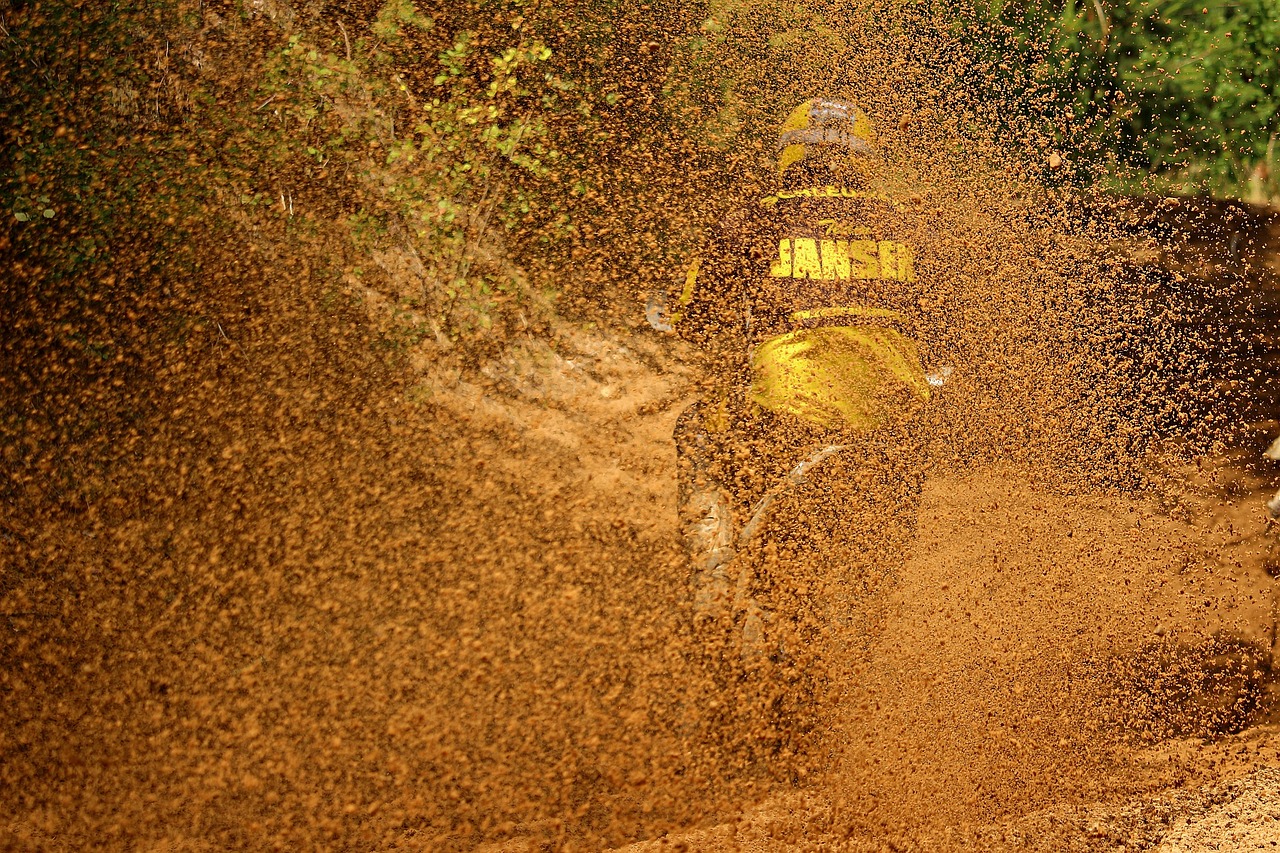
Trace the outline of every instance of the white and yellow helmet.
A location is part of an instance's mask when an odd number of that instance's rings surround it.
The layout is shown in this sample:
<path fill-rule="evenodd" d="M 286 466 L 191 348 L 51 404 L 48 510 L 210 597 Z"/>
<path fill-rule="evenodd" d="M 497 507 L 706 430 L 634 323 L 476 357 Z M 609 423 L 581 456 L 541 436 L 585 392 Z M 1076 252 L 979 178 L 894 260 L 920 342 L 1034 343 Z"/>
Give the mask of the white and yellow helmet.
<path fill-rule="evenodd" d="M 777 145 L 778 151 L 778 171 L 781 175 L 791 166 L 813 156 L 816 148 L 843 149 L 853 156 L 874 154 L 876 150 L 874 129 L 867 113 L 853 103 L 837 99 L 813 98 L 799 105 L 791 112 L 780 129 Z"/>

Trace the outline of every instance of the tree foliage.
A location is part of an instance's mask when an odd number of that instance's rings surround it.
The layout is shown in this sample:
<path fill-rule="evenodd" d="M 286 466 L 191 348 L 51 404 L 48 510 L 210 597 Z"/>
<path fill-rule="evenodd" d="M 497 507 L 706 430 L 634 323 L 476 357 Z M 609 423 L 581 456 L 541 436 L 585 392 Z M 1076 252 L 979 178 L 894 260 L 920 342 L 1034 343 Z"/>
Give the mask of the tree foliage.
<path fill-rule="evenodd" d="M 973 83 L 988 87 L 994 75 L 1009 81 L 1008 91 L 1022 93 L 1009 125 L 1023 132 L 1047 131 L 1048 136 L 1083 163 L 1107 168 L 1114 177 L 1149 175 L 1177 189 L 1245 194 L 1256 199 L 1277 194 L 1275 138 L 1280 128 L 1276 90 L 1280 78 L 1280 5 L 1274 0 L 1124 0 L 1015 0 L 1007 3 L 995 2 L 974 12 L 981 25 L 956 27 L 981 60 Z"/>

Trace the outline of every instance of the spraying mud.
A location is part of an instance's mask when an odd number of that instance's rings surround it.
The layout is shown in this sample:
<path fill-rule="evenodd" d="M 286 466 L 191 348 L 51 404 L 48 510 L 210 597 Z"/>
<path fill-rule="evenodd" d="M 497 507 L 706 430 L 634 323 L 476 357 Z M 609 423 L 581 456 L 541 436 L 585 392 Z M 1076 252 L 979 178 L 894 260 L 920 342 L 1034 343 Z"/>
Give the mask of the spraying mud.
<path fill-rule="evenodd" d="M 479 12 L 420 4 L 178 3 L 123 21 L 142 77 L 99 80 L 92 40 L 118 24 L 63 3 L 7 6 L 9 119 L 6 193 L 48 206 L 5 223 L 4 462 L 0 532 L 0 841 L 6 849 L 765 850 L 1234 849 L 1275 840 L 1275 536 L 1264 506 L 1276 475 L 1261 454 L 1277 431 L 1274 345 L 1280 229 L 1265 209 L 1158 198 L 1126 202 L 1065 187 L 1039 136 L 1016 158 L 994 138 L 1002 90 L 975 104 L 953 93 L 973 70 L 949 29 L 914 11 L 861 7 L 824 29 L 764 3 L 656 10 L 644 4 Z M 683 259 L 720 214 L 767 192 L 763 128 L 795 92 L 853 87 L 884 131 L 883 187 L 920 212 L 938 258 L 922 309 L 938 332 L 929 355 L 954 371 L 907 452 L 888 448 L 877 479 L 851 463 L 831 464 L 780 500 L 749 560 L 760 601 L 789 625 L 783 652 L 757 659 L 692 617 L 693 585 L 676 520 L 676 420 L 715 385 L 706 355 L 643 322 L 645 297 L 678 281 Z M 924 476 L 913 519 L 896 519 L 882 478 L 898 464 Z M 812 31 L 842 64 L 805 61 L 793 42 L 752 32 Z M 601 86 L 543 121 L 534 113 L 564 96 L 575 73 Z M 486 145 L 461 169 L 459 129 L 480 124 Z M 105 261 L 84 239 L 107 229 L 114 242 Z"/>

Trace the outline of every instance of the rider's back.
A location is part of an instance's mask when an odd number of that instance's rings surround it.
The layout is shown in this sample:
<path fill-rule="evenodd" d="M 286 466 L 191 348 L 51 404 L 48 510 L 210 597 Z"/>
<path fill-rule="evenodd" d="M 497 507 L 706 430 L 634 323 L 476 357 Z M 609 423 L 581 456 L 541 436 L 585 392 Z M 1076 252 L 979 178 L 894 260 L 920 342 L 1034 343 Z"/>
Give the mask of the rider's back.
<path fill-rule="evenodd" d="M 677 331 L 713 354 L 727 374 L 749 373 L 752 404 L 826 427 L 862 429 L 878 426 L 886 417 L 885 406 L 874 399 L 888 394 L 923 400 L 930 395 L 917 348 L 922 277 L 928 277 L 928 258 L 919 257 L 922 224 L 911 210 L 876 192 L 826 184 L 783 189 L 724 219 L 713 231 L 702 254 L 687 278 Z"/>

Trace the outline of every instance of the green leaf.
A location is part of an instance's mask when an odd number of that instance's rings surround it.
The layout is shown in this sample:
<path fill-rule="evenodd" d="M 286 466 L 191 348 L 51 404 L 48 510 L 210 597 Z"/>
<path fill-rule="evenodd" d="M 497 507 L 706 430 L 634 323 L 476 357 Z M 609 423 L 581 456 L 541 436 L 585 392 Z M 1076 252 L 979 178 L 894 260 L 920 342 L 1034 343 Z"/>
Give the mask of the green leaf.
<path fill-rule="evenodd" d="M 17 221 L 21 222 L 25 222 L 29 221 L 29 215 L 23 212 L 14 212 L 14 216 Z"/>
<path fill-rule="evenodd" d="M 41 212 L 45 219 L 52 219 L 55 215 L 55 211 L 51 208 L 46 208 Z"/>

